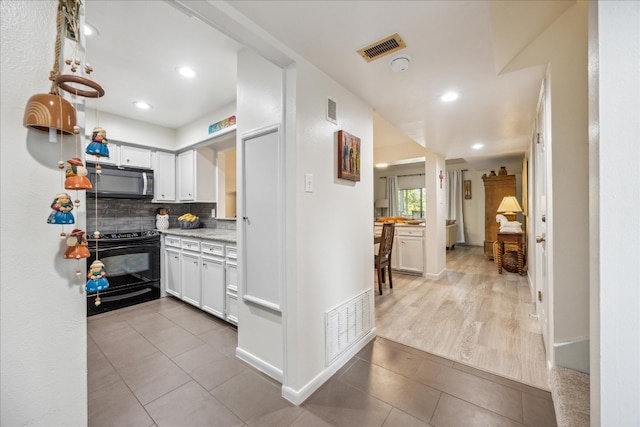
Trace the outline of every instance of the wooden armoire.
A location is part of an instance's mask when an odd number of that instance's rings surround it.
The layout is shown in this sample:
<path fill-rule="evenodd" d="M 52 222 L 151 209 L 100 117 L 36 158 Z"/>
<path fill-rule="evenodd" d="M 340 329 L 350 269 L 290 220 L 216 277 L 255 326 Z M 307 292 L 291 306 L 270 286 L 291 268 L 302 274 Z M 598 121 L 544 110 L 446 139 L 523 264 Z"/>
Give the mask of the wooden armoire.
<path fill-rule="evenodd" d="M 502 200 L 506 196 L 516 196 L 516 179 L 515 175 L 508 175 L 486 176 L 481 177 L 484 181 L 485 203 L 485 228 L 484 255 L 486 259 L 493 260 L 493 244 L 496 240 L 500 225 L 496 220 L 497 210 Z"/>

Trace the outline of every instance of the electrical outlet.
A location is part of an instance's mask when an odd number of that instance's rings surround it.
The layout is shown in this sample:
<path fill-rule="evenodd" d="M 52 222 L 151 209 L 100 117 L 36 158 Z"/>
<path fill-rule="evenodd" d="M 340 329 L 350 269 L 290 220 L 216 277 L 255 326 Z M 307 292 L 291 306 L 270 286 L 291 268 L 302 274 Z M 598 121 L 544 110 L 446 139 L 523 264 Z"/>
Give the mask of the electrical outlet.
<path fill-rule="evenodd" d="M 216 209 L 214 208 L 212 209 L 211 210 L 211 218 L 216 218 Z"/>

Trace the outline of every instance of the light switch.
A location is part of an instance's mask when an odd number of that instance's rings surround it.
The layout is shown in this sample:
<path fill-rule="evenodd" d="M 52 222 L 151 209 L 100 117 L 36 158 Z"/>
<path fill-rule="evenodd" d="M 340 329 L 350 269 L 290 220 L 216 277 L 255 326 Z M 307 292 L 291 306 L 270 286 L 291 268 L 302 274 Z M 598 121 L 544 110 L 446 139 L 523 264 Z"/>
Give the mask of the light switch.
<path fill-rule="evenodd" d="M 305 192 L 309 192 L 309 193 L 313 192 L 313 175 L 309 173 L 306 173 L 305 176 L 304 182 Z"/>

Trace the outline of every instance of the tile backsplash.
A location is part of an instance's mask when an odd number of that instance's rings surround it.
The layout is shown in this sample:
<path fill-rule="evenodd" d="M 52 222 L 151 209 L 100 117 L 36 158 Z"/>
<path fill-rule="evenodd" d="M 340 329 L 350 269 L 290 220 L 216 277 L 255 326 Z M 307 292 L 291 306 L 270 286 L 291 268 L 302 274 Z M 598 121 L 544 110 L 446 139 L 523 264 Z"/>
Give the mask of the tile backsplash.
<path fill-rule="evenodd" d="M 216 203 L 156 203 L 142 199 L 132 199 L 110 198 L 102 197 L 98 199 L 97 220 L 94 199 L 88 198 L 87 223 L 87 229 L 90 233 L 96 230 L 105 233 L 132 231 L 139 231 L 155 229 L 157 209 L 162 207 L 169 210 L 170 228 L 178 228 L 179 224 L 177 218 L 185 213 L 192 213 L 200 218 L 201 228 L 236 229 L 236 221 L 227 219 L 221 220 L 211 218 L 211 210 L 216 207 Z"/>

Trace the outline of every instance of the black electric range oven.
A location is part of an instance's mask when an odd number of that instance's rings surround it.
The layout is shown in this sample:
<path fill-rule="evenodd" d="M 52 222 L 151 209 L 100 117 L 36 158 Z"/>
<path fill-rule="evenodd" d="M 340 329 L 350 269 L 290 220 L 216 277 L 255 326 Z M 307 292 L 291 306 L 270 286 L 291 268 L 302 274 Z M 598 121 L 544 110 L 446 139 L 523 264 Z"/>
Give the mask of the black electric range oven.
<path fill-rule="evenodd" d="M 91 257 L 87 259 L 87 269 L 96 258 L 103 263 L 109 285 L 107 289 L 99 292 L 100 303 L 96 305 L 96 293 L 87 293 L 87 317 L 109 311 L 160 298 L 161 287 L 160 282 L 160 233 L 156 230 L 142 231 L 111 233 L 104 234 L 98 239 L 88 239 Z"/>

